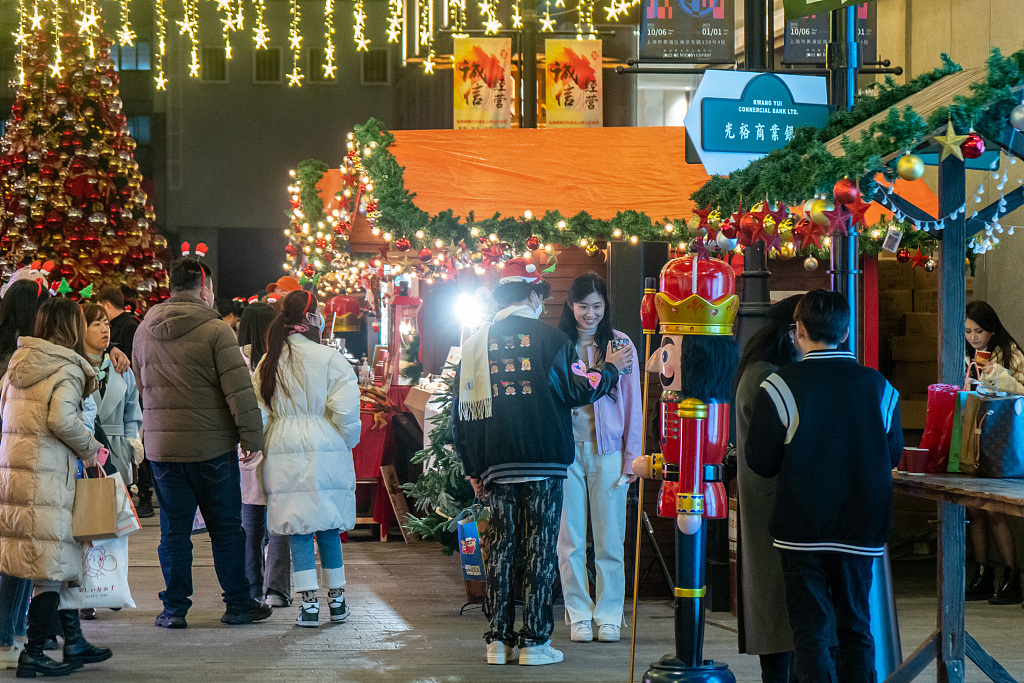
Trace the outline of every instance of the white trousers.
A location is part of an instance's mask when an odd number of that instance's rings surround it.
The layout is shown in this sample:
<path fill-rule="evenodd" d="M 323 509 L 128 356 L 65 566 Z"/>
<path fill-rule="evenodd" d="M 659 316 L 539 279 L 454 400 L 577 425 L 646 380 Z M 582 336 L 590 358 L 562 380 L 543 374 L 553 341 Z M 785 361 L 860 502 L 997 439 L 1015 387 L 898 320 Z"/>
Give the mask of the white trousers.
<path fill-rule="evenodd" d="M 574 463 L 569 467 L 563 489 L 563 503 L 559 538 L 557 548 L 567 623 L 582 621 L 621 626 L 625 592 L 624 555 L 625 511 L 628 485 L 614 488 L 622 473 L 621 451 L 598 456 L 595 444 L 577 442 Z M 594 543 L 596 578 L 596 601 L 590 595 L 587 567 L 587 527 L 588 511 L 591 522 Z"/>

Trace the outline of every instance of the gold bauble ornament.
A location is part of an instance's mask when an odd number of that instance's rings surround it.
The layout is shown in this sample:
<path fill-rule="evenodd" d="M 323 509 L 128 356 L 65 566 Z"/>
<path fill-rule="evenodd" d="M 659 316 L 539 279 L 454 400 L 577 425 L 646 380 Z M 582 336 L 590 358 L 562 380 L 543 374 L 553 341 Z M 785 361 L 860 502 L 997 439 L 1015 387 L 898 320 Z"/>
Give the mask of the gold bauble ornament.
<path fill-rule="evenodd" d="M 700 225 L 701 220 L 701 216 L 694 215 L 689 218 L 687 222 L 687 226 L 690 231 L 694 231 L 698 229 Z"/>
<path fill-rule="evenodd" d="M 777 226 L 776 222 L 774 218 L 770 216 L 766 216 L 763 221 L 762 224 L 765 233 L 769 235 L 775 234 Z"/>
<path fill-rule="evenodd" d="M 823 213 L 826 211 L 832 211 L 835 207 L 832 202 L 824 199 L 818 199 L 811 205 L 810 216 L 810 220 L 819 225 L 825 226 L 829 224 L 829 218 Z"/>
<path fill-rule="evenodd" d="M 904 154 L 897 162 L 897 173 L 903 180 L 913 181 L 922 177 L 924 172 L 924 163 L 920 156 L 913 154 Z"/>

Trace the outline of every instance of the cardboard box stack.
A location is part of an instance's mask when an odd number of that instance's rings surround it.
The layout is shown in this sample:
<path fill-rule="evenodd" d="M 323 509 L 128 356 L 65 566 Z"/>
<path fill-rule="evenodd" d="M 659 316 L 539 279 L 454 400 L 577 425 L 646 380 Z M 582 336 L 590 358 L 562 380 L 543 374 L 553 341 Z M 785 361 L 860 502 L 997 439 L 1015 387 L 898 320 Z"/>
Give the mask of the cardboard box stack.
<path fill-rule="evenodd" d="M 939 332 L 939 268 L 930 273 L 921 268 L 912 268 L 910 263 L 900 263 L 891 253 L 882 251 L 879 257 L 879 334 L 881 369 L 892 385 L 900 392 L 902 399 L 902 418 L 904 429 L 921 431 L 924 427 L 928 385 L 938 382 Z M 967 285 L 969 297 L 973 288 L 973 279 L 968 277 Z M 955 335 L 959 331 L 946 331 Z"/>

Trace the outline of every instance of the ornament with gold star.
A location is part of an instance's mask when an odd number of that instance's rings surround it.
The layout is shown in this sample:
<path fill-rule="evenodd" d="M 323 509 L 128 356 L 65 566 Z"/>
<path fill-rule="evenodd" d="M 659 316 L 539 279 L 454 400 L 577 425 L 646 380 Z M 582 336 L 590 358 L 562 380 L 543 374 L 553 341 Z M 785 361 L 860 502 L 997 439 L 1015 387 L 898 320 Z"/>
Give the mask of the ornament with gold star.
<path fill-rule="evenodd" d="M 935 136 L 934 140 L 941 145 L 941 150 L 940 161 L 945 160 L 948 156 L 953 155 L 962 162 L 964 159 L 961 147 L 962 142 L 967 139 L 968 135 L 957 135 L 950 118 L 947 125 L 946 134 L 943 136 Z"/>

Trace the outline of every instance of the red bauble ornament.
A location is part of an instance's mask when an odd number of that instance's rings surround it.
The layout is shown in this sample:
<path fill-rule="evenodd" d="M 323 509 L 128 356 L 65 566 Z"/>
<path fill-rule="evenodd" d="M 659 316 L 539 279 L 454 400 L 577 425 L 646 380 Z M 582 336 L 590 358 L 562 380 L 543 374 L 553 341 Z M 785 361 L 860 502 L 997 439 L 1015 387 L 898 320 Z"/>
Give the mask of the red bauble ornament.
<path fill-rule="evenodd" d="M 970 132 L 965 140 L 961 145 L 961 151 L 964 157 L 968 159 L 975 159 L 981 156 L 985 151 L 985 144 L 981 136 L 974 132 Z"/>
<path fill-rule="evenodd" d="M 408 251 L 411 247 L 411 241 L 407 238 L 401 237 L 403 238 L 398 238 L 395 242 L 395 247 L 399 252 L 404 252 Z"/>
<path fill-rule="evenodd" d="M 840 180 L 834 185 L 833 192 L 834 199 L 837 204 L 851 204 L 859 201 L 861 194 L 855 182 L 845 178 Z"/>
<path fill-rule="evenodd" d="M 326 239 L 322 238 L 318 238 L 314 243 L 317 248 L 322 250 L 327 247 L 327 243 Z"/>
<path fill-rule="evenodd" d="M 535 236 L 531 236 L 526 242 L 526 246 L 529 251 L 534 251 L 540 248 L 541 242 L 539 238 Z"/>
<path fill-rule="evenodd" d="M 315 273 L 315 269 L 312 265 L 308 265 L 303 269 L 303 273 L 307 278 L 312 277 Z"/>
<path fill-rule="evenodd" d="M 752 232 L 758 229 L 759 225 L 757 218 L 752 213 L 745 213 L 740 220 L 740 229 L 747 232 Z"/>
<path fill-rule="evenodd" d="M 897 260 L 901 263 L 906 263 L 910 261 L 911 255 L 908 249 L 904 248 L 901 248 L 897 251 L 896 256 Z"/>
<path fill-rule="evenodd" d="M 421 261 L 426 262 L 430 261 L 433 256 L 432 252 L 429 248 L 425 247 L 419 251 L 418 257 Z"/>
<path fill-rule="evenodd" d="M 737 235 L 737 230 L 730 225 L 722 224 L 720 231 L 726 238 L 730 239 L 736 239 Z"/>

